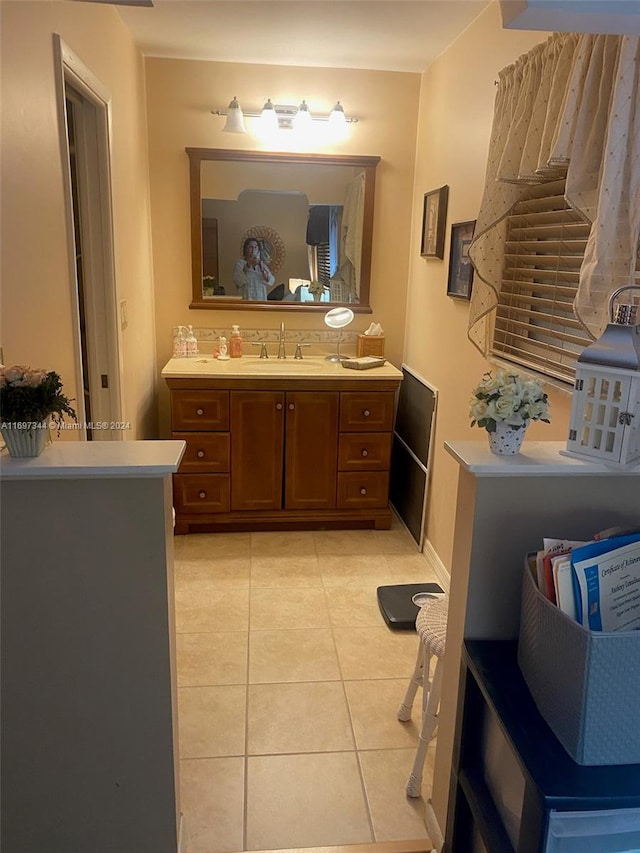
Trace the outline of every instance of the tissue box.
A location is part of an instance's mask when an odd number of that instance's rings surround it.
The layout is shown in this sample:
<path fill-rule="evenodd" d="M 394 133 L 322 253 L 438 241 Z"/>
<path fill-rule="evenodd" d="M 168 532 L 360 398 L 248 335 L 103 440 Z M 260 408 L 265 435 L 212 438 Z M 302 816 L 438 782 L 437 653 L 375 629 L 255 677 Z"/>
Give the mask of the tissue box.
<path fill-rule="evenodd" d="M 531 694 L 541 714 L 569 755 L 580 765 L 615 765 L 640 763 L 640 729 L 637 712 L 640 687 L 640 631 L 622 632 L 596 632 L 585 629 L 544 597 L 533 581 L 530 571 L 526 568 L 523 580 L 521 619 L 518 647 L 518 663 Z"/>
<path fill-rule="evenodd" d="M 370 356 L 384 356 L 385 340 L 385 336 L 377 336 L 360 334 L 358 335 L 357 348 L 357 357 Z"/>

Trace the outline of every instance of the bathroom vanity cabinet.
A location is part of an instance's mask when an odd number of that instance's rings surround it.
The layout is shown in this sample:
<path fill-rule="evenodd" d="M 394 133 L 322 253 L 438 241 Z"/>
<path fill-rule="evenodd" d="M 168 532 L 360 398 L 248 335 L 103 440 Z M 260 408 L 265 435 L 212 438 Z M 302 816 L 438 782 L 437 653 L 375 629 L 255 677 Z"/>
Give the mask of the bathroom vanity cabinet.
<path fill-rule="evenodd" d="M 246 530 L 327 527 L 389 527 L 392 520 L 388 502 L 390 454 L 396 394 L 402 374 L 387 364 L 385 374 L 363 379 L 337 365 L 308 360 L 323 369 L 306 377 L 303 365 L 261 367 L 278 375 L 251 376 L 251 362 L 229 368 L 225 376 L 167 376 L 181 360 L 172 360 L 163 373 L 170 389 L 172 437 L 186 441 L 186 454 L 173 482 L 177 533 L 208 529 Z"/>

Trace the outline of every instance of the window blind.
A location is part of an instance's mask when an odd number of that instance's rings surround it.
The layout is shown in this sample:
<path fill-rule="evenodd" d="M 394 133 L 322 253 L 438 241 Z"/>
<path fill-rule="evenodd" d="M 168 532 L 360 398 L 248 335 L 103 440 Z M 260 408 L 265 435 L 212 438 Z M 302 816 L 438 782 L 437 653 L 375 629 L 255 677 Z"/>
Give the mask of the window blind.
<path fill-rule="evenodd" d="M 329 287 L 329 282 L 331 275 L 331 253 L 329 243 L 321 243 L 317 245 L 317 255 L 318 279 L 325 287 Z"/>
<path fill-rule="evenodd" d="M 573 382 L 576 358 L 592 340 L 574 315 L 573 304 L 579 281 L 579 274 L 591 225 L 567 205 L 564 196 L 565 182 L 562 178 L 533 186 L 525 199 L 516 203 L 506 221 L 506 246 L 501 289 L 496 310 L 492 349 L 495 354 L 508 360 L 569 383 Z"/>

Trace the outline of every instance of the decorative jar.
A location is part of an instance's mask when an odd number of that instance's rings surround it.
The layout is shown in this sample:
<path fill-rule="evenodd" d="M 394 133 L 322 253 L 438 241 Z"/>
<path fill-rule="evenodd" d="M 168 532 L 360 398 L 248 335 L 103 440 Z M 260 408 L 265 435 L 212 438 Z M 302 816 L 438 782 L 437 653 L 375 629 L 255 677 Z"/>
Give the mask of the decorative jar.
<path fill-rule="evenodd" d="M 0 428 L 1 433 L 10 456 L 15 457 L 36 457 L 41 454 L 49 438 L 49 423 L 47 419 L 40 422 L 4 423 Z"/>
<path fill-rule="evenodd" d="M 495 431 L 491 432 L 487 431 L 489 442 L 489 446 L 492 453 L 499 455 L 514 455 L 519 453 L 525 435 L 526 429 L 522 427 L 516 429 L 503 421 L 497 421 Z"/>

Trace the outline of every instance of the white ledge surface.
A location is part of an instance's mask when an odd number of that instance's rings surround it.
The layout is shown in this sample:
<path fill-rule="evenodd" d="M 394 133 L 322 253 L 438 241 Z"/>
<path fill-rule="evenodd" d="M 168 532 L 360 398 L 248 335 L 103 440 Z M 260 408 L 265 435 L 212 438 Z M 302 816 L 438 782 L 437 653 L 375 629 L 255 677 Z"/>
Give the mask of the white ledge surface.
<path fill-rule="evenodd" d="M 467 441 L 445 442 L 445 448 L 458 462 L 462 468 L 478 476 L 486 477 L 529 476 L 640 476 L 640 465 L 629 468 L 611 466 L 561 455 L 566 446 L 565 442 L 541 442 L 529 441 L 525 438 L 520 453 L 513 456 L 501 456 L 491 453 L 487 441 Z"/>
<path fill-rule="evenodd" d="M 308 356 L 300 360 L 289 357 L 282 359 L 273 358 L 261 359 L 257 356 L 245 356 L 238 358 L 222 360 L 202 356 L 194 358 L 172 358 L 161 371 L 164 378 L 265 379 L 284 378 L 288 379 L 368 381 L 378 379 L 403 379 L 402 372 L 388 362 L 382 366 L 364 370 L 346 369 L 339 363 L 330 362 L 321 357 Z"/>
<path fill-rule="evenodd" d="M 178 467 L 186 446 L 185 441 L 171 440 L 153 441 L 56 441 L 46 446 L 38 458 L 11 458 L 5 447 L 0 455 L 0 476 L 3 480 L 93 478 L 99 477 L 120 478 L 139 478 L 160 477 L 175 472 Z"/>

